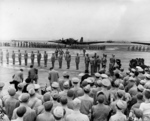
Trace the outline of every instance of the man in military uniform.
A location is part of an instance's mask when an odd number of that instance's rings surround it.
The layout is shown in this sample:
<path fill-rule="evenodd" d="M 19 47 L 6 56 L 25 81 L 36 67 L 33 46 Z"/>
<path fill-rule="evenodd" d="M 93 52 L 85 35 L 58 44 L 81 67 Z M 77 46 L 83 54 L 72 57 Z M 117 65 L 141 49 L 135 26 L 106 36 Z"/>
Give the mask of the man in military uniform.
<path fill-rule="evenodd" d="M 58 57 L 58 49 L 56 47 L 55 54 L 57 60 Z"/>
<path fill-rule="evenodd" d="M 44 63 L 45 67 L 47 67 L 47 63 L 48 55 L 45 50 L 44 52 Z"/>
<path fill-rule="evenodd" d="M 13 50 L 12 55 L 13 65 L 15 65 L 15 54 Z"/>
<path fill-rule="evenodd" d="M 21 65 L 21 55 L 22 57 L 20 50 L 18 50 L 18 57 L 19 65 Z"/>
<path fill-rule="evenodd" d="M 77 71 L 79 69 L 80 57 L 78 53 L 77 54 L 75 58 L 76 68 Z"/>
<path fill-rule="evenodd" d="M 1 62 L 3 65 L 3 52 L 1 48 L 0 57 Z"/>
<path fill-rule="evenodd" d="M 71 56 L 70 54 L 66 54 L 66 57 L 65 57 L 67 64 L 67 69 L 69 69 L 70 68 Z"/>
<path fill-rule="evenodd" d="M 28 56 L 28 54 L 25 49 L 24 60 L 25 58 L 25 66 L 27 66 Z"/>
<path fill-rule="evenodd" d="M 31 64 L 34 65 L 34 61 L 35 55 L 32 50 L 31 55 Z"/>
<path fill-rule="evenodd" d="M 97 72 L 99 72 L 101 63 L 101 60 L 99 56 L 98 55 L 96 60 L 97 62 Z"/>
<path fill-rule="evenodd" d="M 98 72 L 97 71 L 97 53 L 95 53 L 94 56 L 94 73 Z"/>
<path fill-rule="evenodd" d="M 107 55 L 103 54 L 102 61 L 102 67 L 105 71 L 106 68 L 107 60 Z"/>
<path fill-rule="evenodd" d="M 54 68 L 55 64 L 55 59 L 56 61 L 55 55 L 56 54 L 52 53 L 51 62 L 52 64 L 52 68 Z"/>
<path fill-rule="evenodd" d="M 95 62 L 94 64 L 95 60 L 94 57 L 95 56 L 91 57 L 90 61 L 91 69 L 91 74 L 93 77 L 94 73 L 94 68 Z"/>
<path fill-rule="evenodd" d="M 9 53 L 7 49 L 6 54 L 7 65 L 8 63 L 9 65 Z"/>
<path fill-rule="evenodd" d="M 41 54 L 38 50 L 37 54 L 37 58 L 38 66 L 40 66 L 41 58 Z"/>
<path fill-rule="evenodd" d="M 116 55 L 112 54 L 112 58 L 110 58 L 109 71 L 112 76 L 113 74 L 113 72 L 116 60 L 115 61 L 115 56 Z"/>
<path fill-rule="evenodd" d="M 83 56 L 85 57 L 86 50 L 87 49 L 83 48 Z"/>
<path fill-rule="evenodd" d="M 63 55 L 60 53 L 58 57 L 59 67 L 59 68 L 63 68 L 62 67 Z"/>
<path fill-rule="evenodd" d="M 89 70 L 89 66 L 90 60 L 89 54 L 86 54 L 85 59 L 85 70 Z"/>

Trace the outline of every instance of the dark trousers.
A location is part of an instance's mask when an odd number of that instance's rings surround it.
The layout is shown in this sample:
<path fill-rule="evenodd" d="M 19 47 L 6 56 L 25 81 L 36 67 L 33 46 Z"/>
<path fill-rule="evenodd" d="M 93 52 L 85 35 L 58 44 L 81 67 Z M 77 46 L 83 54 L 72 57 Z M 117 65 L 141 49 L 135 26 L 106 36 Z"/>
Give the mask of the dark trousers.
<path fill-rule="evenodd" d="M 47 67 L 47 59 L 45 59 L 44 62 L 45 67 Z"/>
<path fill-rule="evenodd" d="M 76 63 L 76 70 L 80 69 L 79 68 L 79 63 Z"/>
<path fill-rule="evenodd" d="M 7 58 L 7 64 L 9 64 L 9 58 Z"/>
<path fill-rule="evenodd" d="M 15 65 L 15 59 L 13 59 L 13 65 Z"/>
<path fill-rule="evenodd" d="M 27 66 L 27 59 L 25 59 L 25 66 Z"/>
<path fill-rule="evenodd" d="M 19 65 L 21 65 L 21 58 L 19 58 Z"/>
<path fill-rule="evenodd" d="M 14 79 L 11 83 L 10 81 L 10 84 L 14 84 L 14 86 L 17 92 L 18 90 L 18 84 L 21 83 L 15 80 Z"/>
<path fill-rule="evenodd" d="M 54 69 L 55 62 L 52 62 L 52 66 Z"/>
<path fill-rule="evenodd" d="M 34 65 L 34 59 L 31 59 L 31 64 Z"/>
<path fill-rule="evenodd" d="M 59 61 L 59 68 L 62 68 L 62 61 Z"/>
<path fill-rule="evenodd" d="M 37 60 L 38 64 L 39 67 L 40 65 L 40 60 Z"/>
<path fill-rule="evenodd" d="M 70 67 L 70 61 L 67 61 L 67 69 L 71 68 Z"/>

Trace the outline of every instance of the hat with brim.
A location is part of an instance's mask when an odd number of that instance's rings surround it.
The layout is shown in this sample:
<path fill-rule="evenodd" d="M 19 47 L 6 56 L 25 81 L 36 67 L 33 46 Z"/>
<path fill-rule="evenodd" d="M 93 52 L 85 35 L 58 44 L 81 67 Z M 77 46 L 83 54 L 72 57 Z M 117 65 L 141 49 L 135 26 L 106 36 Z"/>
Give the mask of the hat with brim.
<path fill-rule="evenodd" d="M 8 92 L 10 96 L 14 96 L 16 93 L 16 89 L 12 87 L 11 86 L 8 90 Z"/>
<path fill-rule="evenodd" d="M 99 78 L 101 76 L 100 73 L 95 73 L 95 77 Z"/>
<path fill-rule="evenodd" d="M 111 83 L 109 79 L 103 79 L 102 81 L 102 85 L 108 87 L 112 84 Z"/>
<path fill-rule="evenodd" d="M 81 77 L 85 75 L 84 73 L 81 73 L 77 76 Z"/>
<path fill-rule="evenodd" d="M 38 84 L 34 84 L 35 89 L 40 89 L 40 85 Z"/>
<path fill-rule="evenodd" d="M 127 105 L 125 101 L 119 100 L 118 100 L 116 104 L 118 108 L 122 110 L 122 109 L 126 109 Z"/>
<path fill-rule="evenodd" d="M 53 82 L 52 84 L 52 88 L 58 88 L 59 86 L 58 82 Z"/>
<path fill-rule="evenodd" d="M 67 71 L 64 71 L 63 74 L 64 78 L 65 77 L 69 75 Z"/>
<path fill-rule="evenodd" d="M 23 93 L 19 96 L 18 100 L 19 98 L 19 101 L 23 102 L 27 102 L 29 100 L 30 96 L 28 93 Z"/>
<path fill-rule="evenodd" d="M 63 107 L 59 106 L 58 105 L 55 109 L 54 107 L 53 114 L 54 116 L 58 118 L 62 118 L 64 115 L 64 111 Z"/>
<path fill-rule="evenodd" d="M 105 74 L 101 74 L 101 77 L 103 78 L 107 78 L 109 77 Z"/>
<path fill-rule="evenodd" d="M 73 83 L 78 83 L 80 81 L 79 78 L 75 77 L 73 77 L 72 80 Z"/>

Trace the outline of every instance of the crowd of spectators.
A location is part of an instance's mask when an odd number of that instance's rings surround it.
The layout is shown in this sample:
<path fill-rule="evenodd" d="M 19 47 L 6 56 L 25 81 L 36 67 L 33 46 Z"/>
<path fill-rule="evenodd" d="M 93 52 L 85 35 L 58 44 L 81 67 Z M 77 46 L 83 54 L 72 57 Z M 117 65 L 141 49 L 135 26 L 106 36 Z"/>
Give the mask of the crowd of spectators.
<path fill-rule="evenodd" d="M 115 68 L 114 75 L 111 75 L 103 69 L 91 76 L 87 70 L 83 73 L 81 73 L 75 77 L 71 78 L 67 71 L 63 72 L 63 77 L 60 77 L 58 72 L 51 68 L 48 77 L 51 86 L 47 86 L 44 91 L 38 83 L 38 73 L 36 69 L 32 66 L 30 66 L 29 75 L 25 79 L 23 76 L 23 70 L 21 69 L 13 75 L 13 80 L 10 84 L 10 87 L 8 89 L 8 95 L 4 95 L 3 88 L 6 85 L 1 80 L 0 85 L 0 121 L 150 121 L 150 72 L 149 68 L 144 68 L 138 66 L 131 68 L 127 71 L 121 68 Z"/>

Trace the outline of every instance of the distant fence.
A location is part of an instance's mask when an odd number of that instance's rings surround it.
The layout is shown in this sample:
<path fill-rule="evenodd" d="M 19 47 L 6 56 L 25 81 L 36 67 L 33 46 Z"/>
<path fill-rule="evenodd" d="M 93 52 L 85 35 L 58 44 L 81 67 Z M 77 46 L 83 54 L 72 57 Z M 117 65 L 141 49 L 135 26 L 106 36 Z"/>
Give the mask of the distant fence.
<path fill-rule="evenodd" d="M 106 48 L 106 46 L 104 45 L 79 45 L 81 44 L 76 45 L 72 45 L 70 46 L 62 44 L 58 44 L 44 43 L 30 42 L 28 44 L 26 43 L 22 43 L 22 42 L 15 44 L 17 43 L 13 44 L 15 43 L 11 44 L 12 43 L 4 43 L 0 42 L 0 46 L 4 46 L 8 47 L 6 46 L 14 47 L 18 47 L 33 48 L 64 48 L 79 49 L 83 49 L 84 48 L 90 50 L 105 50 Z"/>

